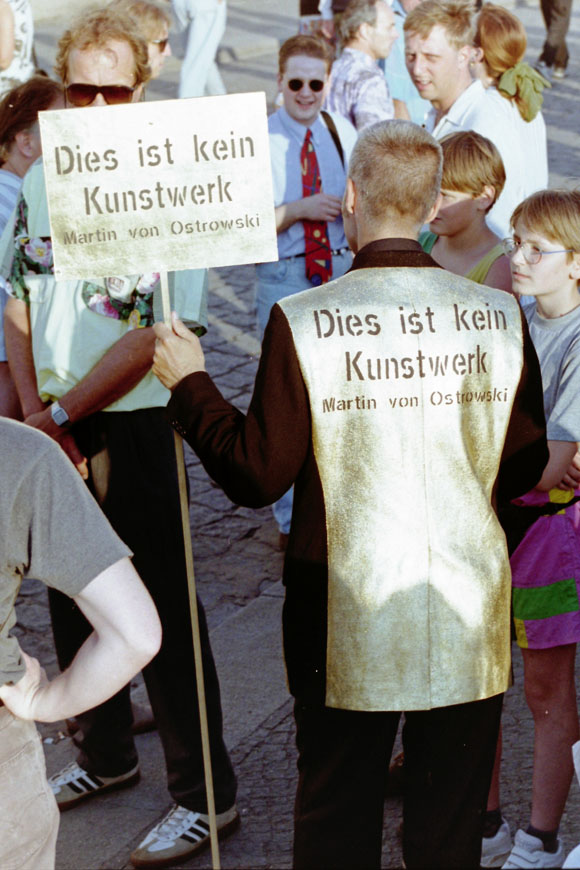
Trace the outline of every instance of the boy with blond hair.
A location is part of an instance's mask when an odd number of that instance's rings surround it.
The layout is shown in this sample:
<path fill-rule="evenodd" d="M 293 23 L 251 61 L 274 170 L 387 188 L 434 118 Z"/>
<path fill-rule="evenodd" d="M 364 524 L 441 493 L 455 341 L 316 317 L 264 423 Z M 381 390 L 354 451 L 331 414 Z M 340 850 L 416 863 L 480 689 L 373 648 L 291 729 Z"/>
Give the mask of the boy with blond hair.
<path fill-rule="evenodd" d="M 505 256 L 500 238 L 486 225 L 486 216 L 501 193 L 505 183 L 505 171 L 500 154 L 491 141 L 471 130 L 450 135 L 441 142 L 444 158 L 441 194 L 442 200 L 437 214 L 430 224 L 430 231 L 421 234 L 420 239 L 423 248 L 445 269 L 464 276 L 478 283 L 509 291 L 511 290 L 511 277 L 508 258 Z"/>

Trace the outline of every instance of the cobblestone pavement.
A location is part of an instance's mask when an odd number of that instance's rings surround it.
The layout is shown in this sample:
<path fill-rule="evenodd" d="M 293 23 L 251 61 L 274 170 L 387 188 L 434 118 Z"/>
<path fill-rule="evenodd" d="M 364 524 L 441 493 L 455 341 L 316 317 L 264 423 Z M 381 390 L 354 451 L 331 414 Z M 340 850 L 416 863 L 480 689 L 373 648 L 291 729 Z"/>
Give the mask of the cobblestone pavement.
<path fill-rule="evenodd" d="M 206 476 L 193 454 L 185 453 L 191 486 L 191 515 L 197 583 L 212 628 L 222 625 L 280 580 L 282 560 L 277 550 L 277 533 L 269 508 L 257 511 L 233 506 Z M 222 867 L 290 868 L 292 812 L 296 778 L 292 707 L 290 699 L 266 718 L 245 740 L 231 749 L 239 780 L 238 804 L 243 823 L 239 831 L 221 845 Z M 138 737 L 144 776 L 160 786 L 145 793 L 135 790 L 100 799 L 63 816 L 57 866 L 63 868 L 126 867 L 130 849 L 140 838 L 139 816 L 145 806 L 161 817 L 169 803 L 163 784 L 162 757 L 156 734 Z M 227 398 L 244 410 L 248 405 L 259 353 L 253 312 L 254 270 L 250 265 L 210 271 L 210 328 L 204 343 L 207 367 Z M 266 90 L 270 107 L 275 95 L 275 53 L 251 54 L 252 35 L 265 34 L 281 39 L 295 32 L 297 3 L 240 0 L 229 3 L 229 29 L 232 45 L 246 49 L 220 54 L 225 82 L 230 91 Z M 571 63 L 568 77 L 547 94 L 544 113 L 548 125 L 551 184 L 577 184 L 580 173 L 580 149 L 578 137 L 580 93 L 580 13 L 575 11 L 570 32 Z M 521 655 L 514 647 L 515 686 L 507 695 L 504 718 L 503 809 L 513 828 L 526 824 L 529 810 L 532 766 L 532 722 L 522 695 Z M 19 632 L 23 646 L 41 659 L 51 674 L 56 669 L 45 591 L 38 583 L 26 582 L 19 599 Z M 386 801 L 383 867 L 400 867 L 401 856 L 397 833 L 401 812 L 399 800 Z M 42 727 L 50 772 L 70 758 L 70 741 L 62 736 L 62 723 Z M 568 848 L 580 841 L 580 791 L 574 782 L 560 829 Z M 518 3 L 516 10 L 528 28 L 531 60 L 537 56 L 544 34 L 538 7 Z M 62 31 L 65 21 L 44 21 L 38 32 L 37 47 L 42 60 L 49 65 L 55 37 Z M 179 61 L 171 59 L 165 78 L 150 91 L 155 98 L 174 97 Z M 95 830 L 92 838 L 86 833 L 86 863 L 75 857 L 75 837 L 83 819 Z M 135 819 L 130 829 L 119 830 L 115 815 L 130 802 Z M 186 866 L 211 867 L 211 857 L 207 852 Z M 113 843 L 104 864 L 102 846 Z M 136 680 L 137 694 L 143 690 Z"/>

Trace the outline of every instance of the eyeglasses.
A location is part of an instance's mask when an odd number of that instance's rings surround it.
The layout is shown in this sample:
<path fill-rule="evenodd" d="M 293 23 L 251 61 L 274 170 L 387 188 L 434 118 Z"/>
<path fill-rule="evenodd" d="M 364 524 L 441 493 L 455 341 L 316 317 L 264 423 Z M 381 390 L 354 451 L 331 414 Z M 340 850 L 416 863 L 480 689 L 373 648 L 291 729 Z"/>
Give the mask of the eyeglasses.
<path fill-rule="evenodd" d="M 99 85 L 80 83 L 72 83 L 65 88 L 66 99 L 72 106 L 79 107 L 85 107 L 91 105 L 94 101 L 100 92 L 108 105 L 115 105 L 129 103 L 132 101 L 135 88 L 123 85 Z"/>
<path fill-rule="evenodd" d="M 520 250 L 525 261 L 530 265 L 535 265 L 539 263 L 543 255 L 562 253 L 574 253 L 574 251 L 569 249 L 565 249 L 550 251 L 546 251 L 541 249 L 536 245 L 529 242 L 522 242 L 513 238 L 507 238 L 502 241 L 502 246 L 505 253 L 509 256 Z"/>
<path fill-rule="evenodd" d="M 165 50 L 169 41 L 169 36 L 162 39 L 150 40 L 151 43 L 158 46 L 160 53 L 163 53 Z"/>
<path fill-rule="evenodd" d="M 308 84 L 310 90 L 316 93 L 321 92 L 325 85 L 324 80 L 314 79 L 307 82 L 300 79 L 290 79 L 287 84 L 290 90 L 294 92 L 299 92 L 303 88 L 305 84 Z"/>

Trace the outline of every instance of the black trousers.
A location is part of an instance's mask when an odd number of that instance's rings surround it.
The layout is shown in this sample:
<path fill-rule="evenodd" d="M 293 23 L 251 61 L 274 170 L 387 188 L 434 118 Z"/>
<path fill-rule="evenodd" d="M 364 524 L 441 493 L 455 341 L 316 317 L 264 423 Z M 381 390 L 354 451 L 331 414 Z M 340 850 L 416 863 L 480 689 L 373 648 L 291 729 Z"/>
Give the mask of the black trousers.
<path fill-rule="evenodd" d="M 553 65 L 565 68 L 568 64 L 569 54 L 565 38 L 568 32 L 571 14 L 572 0 L 541 0 L 541 8 L 547 31 L 547 35 L 540 58 L 549 66 Z"/>
<path fill-rule="evenodd" d="M 80 448 L 89 459 L 91 476 L 88 484 L 115 530 L 134 553 L 134 565 L 152 596 L 162 621 L 163 635 L 161 650 L 143 673 L 166 760 L 169 792 L 177 803 L 189 809 L 207 812 L 196 684 L 173 435 L 161 408 L 128 412 L 111 412 L 95 414 L 72 429 Z M 93 774 L 110 777 L 126 772 L 137 763 L 137 754 L 131 730 L 132 716 L 128 686 L 104 704 L 77 717 L 81 729 L 75 739 L 80 749 L 79 764 Z M 203 607 L 198 599 L 202 652 L 216 807 L 218 814 L 233 806 L 236 794 L 236 780 L 222 736 L 222 716 L 219 684 L 211 649 Z M 54 637 L 60 668 L 66 668 L 91 629 L 74 602 L 52 589 L 49 593 Z"/>
<path fill-rule="evenodd" d="M 299 779 L 295 809 L 294 868 L 306 868 L 379 868 L 381 863 L 384 792 L 389 763 L 400 717 L 398 712 L 355 712 L 297 704 L 296 710 Z M 403 855 L 407 867 L 479 868 L 484 814 L 491 777 L 500 720 L 503 694 L 489 699 L 431 710 L 406 713 L 403 733 L 405 776 Z"/>

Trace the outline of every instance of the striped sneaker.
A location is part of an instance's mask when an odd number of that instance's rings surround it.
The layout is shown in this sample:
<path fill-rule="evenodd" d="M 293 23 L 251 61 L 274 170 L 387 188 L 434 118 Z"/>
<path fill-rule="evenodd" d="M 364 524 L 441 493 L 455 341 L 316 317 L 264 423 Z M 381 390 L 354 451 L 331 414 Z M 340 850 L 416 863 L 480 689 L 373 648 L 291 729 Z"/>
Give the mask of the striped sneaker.
<path fill-rule="evenodd" d="M 162 868 L 187 859 L 197 852 L 210 845 L 209 816 L 175 805 L 163 820 L 155 826 L 131 855 L 131 862 L 135 868 Z M 228 835 L 239 825 L 240 818 L 235 805 L 225 812 L 215 815 L 219 840 Z"/>
<path fill-rule="evenodd" d="M 57 802 L 59 809 L 63 811 L 70 809 L 81 801 L 101 793 L 128 787 L 138 782 L 140 774 L 138 765 L 126 773 L 115 777 L 98 777 L 89 773 L 79 766 L 77 762 L 72 762 L 58 773 L 49 778 L 49 783 Z"/>

